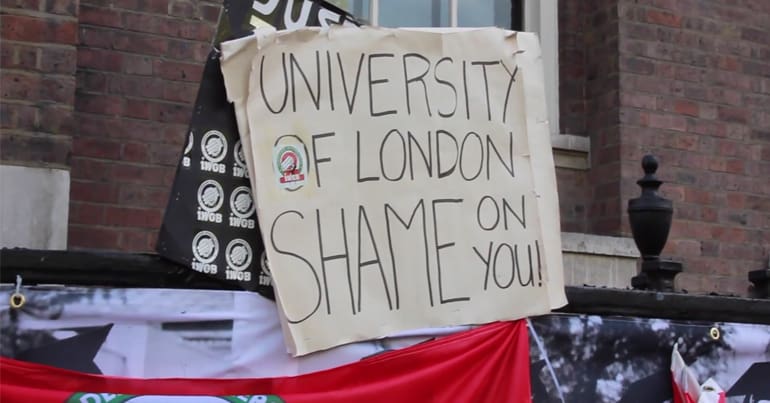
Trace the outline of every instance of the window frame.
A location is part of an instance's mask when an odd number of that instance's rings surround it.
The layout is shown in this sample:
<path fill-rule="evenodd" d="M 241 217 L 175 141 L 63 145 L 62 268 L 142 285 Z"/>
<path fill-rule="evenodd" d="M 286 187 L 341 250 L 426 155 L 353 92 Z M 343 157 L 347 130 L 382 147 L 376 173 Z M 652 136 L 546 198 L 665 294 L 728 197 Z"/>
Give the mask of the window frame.
<path fill-rule="evenodd" d="M 584 170 L 590 168 L 590 139 L 586 137 L 560 133 L 559 83 L 558 0 L 521 0 L 522 7 L 523 31 L 536 33 L 540 38 L 544 69 L 545 88 L 550 134 L 556 166 L 572 169 Z M 369 0 L 369 23 L 373 26 L 379 26 L 379 12 L 380 0 Z M 450 27 L 458 27 L 458 20 L 459 0 L 449 0 L 449 13 Z"/>

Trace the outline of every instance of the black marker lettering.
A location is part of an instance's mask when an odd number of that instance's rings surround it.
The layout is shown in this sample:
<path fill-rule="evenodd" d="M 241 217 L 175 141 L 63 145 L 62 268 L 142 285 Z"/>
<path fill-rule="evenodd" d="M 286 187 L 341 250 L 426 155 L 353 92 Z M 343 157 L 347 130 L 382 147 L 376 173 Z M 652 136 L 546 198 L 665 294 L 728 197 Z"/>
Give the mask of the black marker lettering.
<path fill-rule="evenodd" d="M 437 163 L 438 177 L 439 179 L 450 175 L 455 169 L 458 162 L 459 156 L 459 150 L 458 143 L 454 136 L 447 131 L 440 129 L 436 131 L 436 149 Z M 445 170 L 442 170 L 442 159 L 441 157 L 443 153 L 441 151 L 441 137 L 442 133 L 445 136 L 450 138 L 454 144 L 455 155 L 454 160 L 450 167 Z"/>
<path fill-rule="evenodd" d="M 436 260 L 439 296 L 439 301 L 441 304 L 465 301 L 470 300 L 470 297 L 454 297 L 445 299 L 443 294 L 442 279 L 442 270 L 440 252 L 443 249 L 451 247 L 455 245 L 455 242 L 451 242 L 439 244 L 438 235 L 438 221 L 436 207 L 438 204 L 449 203 L 462 203 L 463 199 L 437 199 L 432 201 L 433 224 L 434 230 L 434 245 L 436 252 Z"/>
<path fill-rule="evenodd" d="M 491 105 L 490 101 L 488 80 L 486 67 L 495 65 L 501 62 L 497 61 L 486 61 L 488 62 L 481 61 L 476 62 L 472 62 L 471 65 L 480 65 L 482 69 L 483 75 L 485 93 L 486 99 L 486 103 L 488 114 L 488 120 L 491 121 Z"/>
<path fill-rule="evenodd" d="M 458 94 L 455 86 L 451 83 L 438 77 L 438 69 L 442 62 L 448 61 L 453 64 L 453 59 L 449 57 L 442 57 L 436 64 L 434 68 L 434 77 L 437 83 L 448 86 L 452 90 L 454 97 L 454 106 L 451 113 L 443 113 L 437 109 L 438 115 L 445 118 L 454 116 L 458 105 Z"/>
<path fill-rule="evenodd" d="M 327 49 L 326 53 L 327 69 L 329 94 L 330 106 L 331 111 L 335 111 L 334 100 L 333 90 L 332 71 L 332 67 L 330 53 Z"/>
<path fill-rule="evenodd" d="M 497 247 L 494 258 L 493 273 L 493 279 L 496 285 L 501 289 L 506 289 L 512 285 L 515 276 L 514 263 L 514 252 L 510 245 L 506 243 L 502 243 Z M 502 285 L 498 279 L 497 271 L 498 265 L 498 257 L 500 252 L 503 247 L 507 248 L 510 254 L 511 260 L 511 276 L 508 282 Z"/>
<path fill-rule="evenodd" d="M 360 131 L 357 131 L 356 143 L 357 149 L 357 154 L 356 158 L 357 166 L 357 183 L 361 183 L 369 181 L 378 181 L 379 177 L 374 176 L 366 177 L 361 178 L 361 161 L 362 161 L 361 157 L 360 136 Z"/>
<path fill-rule="evenodd" d="M 524 229 L 526 229 L 525 199 L 524 194 L 521 197 L 521 210 L 520 214 L 514 211 L 512 207 L 506 198 L 503 198 L 503 206 L 504 226 L 507 231 L 508 227 L 508 212 L 514 216 Z"/>
<path fill-rule="evenodd" d="M 427 149 L 428 153 L 426 157 L 425 151 L 411 132 L 407 131 L 407 137 L 409 156 L 409 162 L 410 176 L 411 180 L 414 180 L 413 155 L 414 155 L 412 146 L 415 145 L 421 155 L 427 169 L 428 177 L 432 177 L 433 171 L 432 169 L 433 165 L 433 159 L 431 134 L 429 130 L 427 133 L 427 138 L 428 142 Z"/>
<path fill-rule="evenodd" d="M 406 143 L 401 133 L 396 129 L 391 129 L 386 135 L 382 141 L 380 147 L 379 152 L 380 160 L 380 164 L 382 175 L 386 180 L 393 181 L 398 181 L 402 179 L 405 173 L 407 160 L 406 149 Z M 401 144 L 401 148 L 402 162 L 400 171 L 397 175 L 393 177 L 389 177 L 386 172 L 385 165 L 385 157 L 384 152 L 386 143 L 393 133 L 397 134 Z"/>
<path fill-rule="evenodd" d="M 486 196 L 482 197 L 477 206 L 477 222 L 480 228 L 486 231 L 494 230 L 497 226 L 500 220 L 500 213 L 499 208 L 495 200 L 489 195 L 484 195 Z M 482 222 L 481 215 L 482 217 L 482 206 L 485 200 L 489 200 L 495 208 L 495 219 L 494 223 L 486 227 Z"/>
<path fill-rule="evenodd" d="M 342 82 L 349 113 L 353 114 L 352 113 L 355 103 L 359 83 L 360 75 L 363 64 L 364 54 L 362 53 L 359 59 L 356 75 L 355 82 L 353 89 L 352 97 L 349 95 L 344 72 L 343 64 L 339 53 L 337 53 L 337 58 L 340 71 L 341 80 Z"/>
<path fill-rule="evenodd" d="M 294 54 L 290 53 L 290 69 L 291 81 L 292 103 L 292 108 L 295 113 L 296 111 L 296 95 L 295 90 L 297 86 L 295 78 L 295 67 L 301 76 L 309 93 L 311 99 L 317 110 L 320 110 L 321 82 L 320 58 L 318 50 L 315 53 L 316 64 L 315 68 L 316 74 L 316 90 L 315 95 L 307 77 L 301 68 Z"/>
<path fill-rule="evenodd" d="M 514 175 L 513 154 L 513 133 L 509 131 L 509 147 L 508 164 L 506 164 L 499 152 L 497 148 L 491 140 L 491 136 L 487 135 L 486 139 L 487 147 L 486 153 L 487 157 L 487 180 L 491 179 L 490 178 L 490 162 L 492 154 L 491 152 L 492 150 L 496 154 L 498 159 L 504 167 L 509 173 L 512 178 L 516 176 Z"/>
<path fill-rule="evenodd" d="M 376 264 L 378 266 L 383 285 L 388 302 L 389 309 L 393 311 L 393 306 L 387 281 L 385 275 L 369 220 L 363 206 L 359 206 L 358 217 L 358 302 L 357 311 L 361 313 L 362 279 L 362 269 L 363 267 Z M 361 224 L 365 223 L 367 232 L 375 255 L 375 259 L 362 262 L 362 249 Z"/>
<path fill-rule="evenodd" d="M 309 319 L 320 307 L 322 294 L 321 291 L 319 277 L 312 265 L 308 260 L 297 254 L 278 248 L 275 242 L 275 232 L 277 223 L 284 215 L 291 214 L 298 215 L 302 220 L 305 217 L 298 211 L 290 210 L 280 213 L 272 222 L 270 234 L 270 241 L 274 250 L 279 254 L 291 256 L 303 262 L 307 265 L 315 280 L 318 297 L 315 306 L 310 313 L 300 319 L 295 319 L 289 318 L 288 313 L 286 314 L 288 323 L 297 324 Z"/>
<path fill-rule="evenodd" d="M 327 277 L 326 262 L 342 259 L 345 260 L 351 308 L 352 313 L 356 315 L 350 265 L 349 253 L 345 221 L 344 209 L 340 209 L 341 225 L 344 248 L 344 253 L 333 255 L 325 255 L 323 247 L 323 239 L 321 227 L 320 211 L 316 208 L 316 219 L 319 247 L 319 252 L 321 263 L 324 292 L 326 300 L 327 314 L 331 314 L 331 310 Z"/>
<path fill-rule="evenodd" d="M 312 135 L 312 140 L 311 144 L 313 149 L 313 153 L 314 167 L 316 175 L 317 187 L 321 188 L 321 177 L 319 169 L 319 164 L 331 161 L 331 157 L 318 158 L 316 142 L 317 138 L 318 139 L 335 136 L 334 132 Z"/>
<path fill-rule="evenodd" d="M 266 85 L 263 74 L 264 74 L 264 69 L 265 55 L 263 55 L 260 65 L 260 89 L 263 101 L 270 112 L 276 114 L 281 113 L 287 104 L 289 88 L 288 76 L 287 74 L 285 53 L 282 53 L 282 68 L 284 79 L 284 87 L 283 100 L 281 106 L 277 109 L 273 109 L 270 105 L 267 99 L 265 92 L 265 85 Z"/>
<path fill-rule="evenodd" d="M 428 90 L 424 78 L 430 70 L 430 61 L 425 57 L 416 53 L 408 53 L 403 55 L 403 67 L 405 83 L 406 104 L 408 113 L 411 115 L 411 104 L 409 87 L 410 83 L 420 82 L 422 84 L 428 116 L 432 116 L 428 95 Z M 416 58 L 425 62 L 424 69 L 419 75 L 410 78 L 407 67 L 408 65 L 407 58 Z"/>
<path fill-rule="evenodd" d="M 512 86 L 515 81 L 515 77 L 518 71 L 518 66 L 515 66 L 514 71 L 510 74 L 510 78 L 507 89 L 506 94 L 505 101 L 503 107 L 503 123 L 506 123 L 506 119 L 509 99 Z M 501 65 L 505 66 L 501 60 Z M 507 69 L 506 67 L 506 71 L 508 71 Z"/>
<path fill-rule="evenodd" d="M 464 138 L 461 144 L 459 154 L 459 168 L 462 178 L 467 181 L 472 181 L 479 177 L 483 170 L 484 166 L 484 146 L 483 142 L 481 138 L 477 133 L 473 132 L 468 132 Z M 469 177 L 465 175 L 463 160 L 464 161 L 466 160 L 464 151 L 467 140 L 472 136 L 478 140 L 479 152 L 479 166 L 477 171 L 474 175 Z"/>
<path fill-rule="evenodd" d="M 368 67 L 369 89 L 369 97 L 370 113 L 372 117 L 388 115 L 389 114 L 396 114 L 396 110 L 389 110 L 377 112 L 374 111 L 374 97 L 373 88 L 375 84 L 384 84 L 390 81 L 389 79 L 385 78 L 377 79 L 373 79 L 372 74 L 372 61 L 376 58 L 390 57 L 394 57 L 394 54 L 390 53 L 380 53 L 378 54 L 372 54 L 368 56 Z"/>
<path fill-rule="evenodd" d="M 418 209 L 421 213 L 422 221 L 422 231 L 424 244 L 425 266 L 429 296 L 430 305 L 434 306 L 429 262 L 427 231 L 425 208 L 423 199 L 421 199 L 415 207 L 409 219 L 408 223 L 403 220 L 387 202 L 384 206 L 385 212 L 386 228 L 388 239 L 390 256 L 391 258 L 395 292 L 396 305 L 396 309 L 399 309 L 399 299 L 396 264 L 395 255 L 393 246 L 389 212 L 392 212 L 398 221 L 408 230 L 411 226 Z"/>
<path fill-rule="evenodd" d="M 521 274 L 520 270 L 518 272 L 519 284 L 523 287 L 530 285 L 534 285 L 534 272 L 532 256 L 532 249 L 531 245 L 527 245 L 528 258 L 529 262 L 529 277 L 527 281 L 523 282 L 523 278 Z M 520 266 L 517 266 L 517 269 L 521 269 Z"/>
<path fill-rule="evenodd" d="M 487 290 L 488 286 L 488 282 L 491 264 L 491 255 L 493 244 L 493 242 L 489 242 L 488 251 L 487 249 L 486 258 L 481 254 L 475 246 L 472 248 L 478 257 L 481 259 L 485 266 L 485 272 L 483 290 Z"/>

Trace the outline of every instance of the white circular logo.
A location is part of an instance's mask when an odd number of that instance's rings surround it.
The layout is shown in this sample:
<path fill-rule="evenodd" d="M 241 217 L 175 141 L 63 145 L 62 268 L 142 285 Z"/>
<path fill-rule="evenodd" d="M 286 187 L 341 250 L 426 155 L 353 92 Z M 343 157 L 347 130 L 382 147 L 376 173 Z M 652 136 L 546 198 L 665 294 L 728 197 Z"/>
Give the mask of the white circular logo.
<path fill-rule="evenodd" d="M 219 244 L 215 235 L 209 231 L 200 231 L 194 238 L 192 244 L 192 250 L 195 258 L 202 263 L 212 263 L 216 258 L 219 251 Z"/>
<path fill-rule="evenodd" d="M 219 210 L 223 203 L 224 197 L 224 193 L 221 185 L 214 180 L 205 180 L 199 187 L 197 194 L 197 199 L 200 207 L 207 212 L 215 212 Z"/>
<path fill-rule="evenodd" d="M 251 190 L 246 186 L 240 186 L 233 191 L 230 198 L 230 208 L 233 214 L 240 218 L 245 219 L 253 215 L 255 207 L 251 194 Z"/>
<path fill-rule="evenodd" d="M 243 271 L 252 263 L 252 250 L 249 244 L 245 240 L 239 239 L 234 239 L 227 245 L 226 252 L 226 260 L 229 267 L 237 271 Z"/>
<path fill-rule="evenodd" d="M 194 141 L 193 133 L 191 132 L 190 132 L 188 137 L 188 141 L 183 153 L 185 155 L 189 154 L 193 147 Z"/>
<path fill-rule="evenodd" d="M 238 140 L 234 148 L 235 160 L 236 164 L 240 167 L 246 169 L 246 162 L 245 157 L 241 140 Z"/>
<path fill-rule="evenodd" d="M 224 135 L 220 131 L 214 130 L 210 130 L 204 134 L 201 142 L 202 154 L 209 162 L 219 162 L 223 160 L 227 152 L 227 143 Z"/>
<path fill-rule="evenodd" d="M 263 274 L 267 276 L 271 276 L 271 272 L 269 268 L 269 262 L 266 253 L 266 251 L 263 251 L 261 257 L 261 267 Z"/>

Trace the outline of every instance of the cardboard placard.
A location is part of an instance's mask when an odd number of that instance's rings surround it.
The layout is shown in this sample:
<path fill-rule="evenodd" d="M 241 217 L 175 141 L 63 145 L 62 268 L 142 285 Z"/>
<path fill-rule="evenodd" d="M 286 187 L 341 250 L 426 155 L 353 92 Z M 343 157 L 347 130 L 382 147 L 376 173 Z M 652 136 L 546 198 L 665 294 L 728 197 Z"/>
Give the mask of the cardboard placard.
<path fill-rule="evenodd" d="M 406 329 L 489 322 L 542 314 L 565 304 L 555 175 L 548 128 L 539 44 L 535 35 L 490 28 L 450 32 L 433 30 L 335 28 L 277 32 L 267 31 L 224 47 L 223 72 L 229 97 L 245 117 L 247 128 L 240 124 L 243 144 L 250 143 L 258 218 L 286 323 L 285 330 L 290 353 L 300 355 L 354 341 L 380 337 Z"/>

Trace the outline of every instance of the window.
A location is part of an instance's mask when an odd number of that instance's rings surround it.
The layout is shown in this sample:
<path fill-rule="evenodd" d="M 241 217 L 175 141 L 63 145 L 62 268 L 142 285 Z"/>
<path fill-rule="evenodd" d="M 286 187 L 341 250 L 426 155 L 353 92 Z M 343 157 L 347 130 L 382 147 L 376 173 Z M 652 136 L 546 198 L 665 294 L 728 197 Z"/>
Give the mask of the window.
<path fill-rule="evenodd" d="M 535 32 L 540 35 L 543 54 L 546 82 L 546 96 L 549 108 L 549 118 L 552 135 L 559 134 L 558 109 L 558 23 L 557 0 L 334 0 L 331 2 L 350 12 L 369 25 L 389 27 L 472 27 L 495 26 L 507 29 Z"/>
<path fill-rule="evenodd" d="M 578 169 L 588 169 L 588 151 L 590 146 L 586 137 L 559 134 L 558 21 L 557 0 L 332 0 L 331 2 L 355 15 L 358 19 L 372 26 L 399 27 L 472 27 L 495 26 L 507 29 L 535 32 L 540 36 L 544 65 L 545 88 L 552 142 L 557 166 Z"/>

